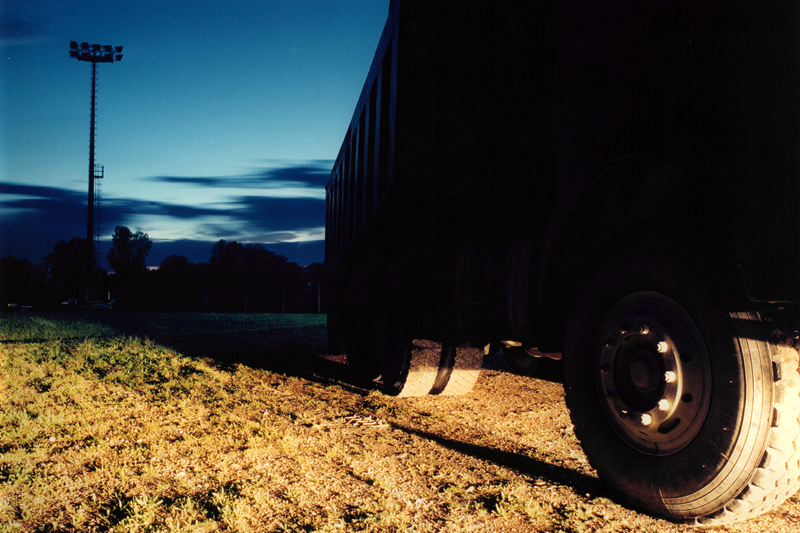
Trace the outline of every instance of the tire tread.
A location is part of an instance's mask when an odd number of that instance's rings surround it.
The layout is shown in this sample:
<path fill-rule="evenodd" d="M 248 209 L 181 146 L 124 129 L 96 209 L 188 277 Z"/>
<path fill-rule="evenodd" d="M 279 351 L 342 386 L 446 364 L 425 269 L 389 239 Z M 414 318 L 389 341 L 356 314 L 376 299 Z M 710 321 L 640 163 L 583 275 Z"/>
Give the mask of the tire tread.
<path fill-rule="evenodd" d="M 441 350 L 441 343 L 425 340 L 413 340 L 410 352 L 410 361 L 408 374 L 402 387 L 397 394 L 398 397 L 415 397 L 427 395 L 432 388 L 438 372 Z"/>
<path fill-rule="evenodd" d="M 763 458 L 747 485 L 734 500 L 719 512 L 692 521 L 695 525 L 710 526 L 724 525 L 754 517 L 769 511 L 780 505 L 800 489 L 800 355 L 796 349 L 784 345 L 774 346 L 773 354 L 774 400 L 774 417 Z"/>
<path fill-rule="evenodd" d="M 454 396 L 467 394 L 471 392 L 479 377 L 482 367 L 485 350 L 468 344 L 466 344 L 456 347 L 455 362 L 448 381 L 446 385 L 440 393 L 440 395 Z"/>

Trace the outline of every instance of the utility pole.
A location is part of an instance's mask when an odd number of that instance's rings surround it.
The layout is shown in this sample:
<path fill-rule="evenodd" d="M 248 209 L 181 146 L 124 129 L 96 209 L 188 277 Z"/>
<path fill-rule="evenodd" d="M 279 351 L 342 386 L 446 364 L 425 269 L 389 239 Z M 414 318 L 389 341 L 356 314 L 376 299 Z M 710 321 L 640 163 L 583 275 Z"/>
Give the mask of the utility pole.
<path fill-rule="evenodd" d="M 98 63 L 111 63 L 122 60 L 122 46 L 100 45 L 83 42 L 79 45 L 77 41 L 70 41 L 70 56 L 79 60 L 92 63 L 91 106 L 90 121 L 89 173 L 88 196 L 87 233 L 86 266 L 87 291 L 86 300 L 90 299 L 89 292 L 94 292 L 93 283 L 93 267 L 95 259 L 95 179 L 104 175 L 101 169 L 98 176 L 95 161 L 96 99 L 96 76 Z"/>

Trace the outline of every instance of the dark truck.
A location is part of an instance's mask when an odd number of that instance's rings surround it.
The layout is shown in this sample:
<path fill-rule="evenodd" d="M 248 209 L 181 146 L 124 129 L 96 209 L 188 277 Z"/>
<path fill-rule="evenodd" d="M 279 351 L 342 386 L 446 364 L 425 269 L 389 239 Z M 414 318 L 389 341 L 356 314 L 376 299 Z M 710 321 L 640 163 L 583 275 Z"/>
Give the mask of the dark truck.
<path fill-rule="evenodd" d="M 361 377 L 378 378 L 385 392 L 396 395 L 457 394 L 471 390 L 485 353 L 505 345 L 516 361 L 563 354 L 564 384 L 576 434 L 600 477 L 637 506 L 672 519 L 700 524 L 720 524 L 754 516 L 780 505 L 800 486 L 800 379 L 796 338 L 800 279 L 800 4 L 794 2 L 666 0 L 464 1 L 393 0 L 375 57 L 327 186 L 326 258 L 329 298 L 329 336 Z"/>

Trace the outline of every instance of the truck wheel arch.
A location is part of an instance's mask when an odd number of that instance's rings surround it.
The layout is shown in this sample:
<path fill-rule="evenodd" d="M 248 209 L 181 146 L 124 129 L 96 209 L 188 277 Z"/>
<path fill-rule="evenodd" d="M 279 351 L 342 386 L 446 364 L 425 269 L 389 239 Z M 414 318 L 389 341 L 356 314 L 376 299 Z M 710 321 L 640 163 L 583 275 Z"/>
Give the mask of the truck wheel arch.
<path fill-rule="evenodd" d="M 739 288 L 742 282 L 736 271 L 736 253 L 731 236 L 731 226 L 710 196 L 712 179 L 698 179 L 671 165 L 639 158 L 628 158 L 616 163 L 598 177 L 572 207 L 551 248 L 545 251 L 549 258 L 541 263 L 545 269 L 535 285 L 537 293 L 531 297 L 553 317 L 543 321 L 548 329 L 558 335 L 562 332 L 567 310 L 577 283 L 592 267 L 606 248 L 628 240 L 633 246 L 643 239 L 659 242 L 676 253 L 690 256 L 704 267 L 715 271 L 715 275 L 725 276 L 727 287 Z M 560 339 L 551 338 L 542 344 L 559 343 Z"/>

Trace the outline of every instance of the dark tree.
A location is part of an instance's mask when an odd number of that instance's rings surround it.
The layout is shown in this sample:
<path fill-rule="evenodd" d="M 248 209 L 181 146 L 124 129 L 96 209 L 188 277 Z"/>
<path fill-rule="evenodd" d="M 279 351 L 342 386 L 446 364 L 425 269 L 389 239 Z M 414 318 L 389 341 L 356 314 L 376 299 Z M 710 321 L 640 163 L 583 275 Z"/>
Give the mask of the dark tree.
<path fill-rule="evenodd" d="M 63 300 L 72 298 L 81 299 L 84 291 L 85 279 L 86 239 L 72 238 L 69 242 L 60 241 L 56 244 L 52 252 L 45 257 L 44 261 L 47 280 L 56 297 Z"/>
<path fill-rule="evenodd" d="M 239 273 L 244 257 L 245 247 L 240 243 L 235 241 L 227 242 L 224 240 L 220 240 L 212 246 L 211 254 L 209 264 L 213 271 L 217 274 L 229 276 L 235 275 Z"/>
<path fill-rule="evenodd" d="M 316 284 L 324 282 L 325 278 L 325 269 L 322 263 L 315 262 L 303 267 L 304 276 L 305 275 L 308 282 L 316 285 Z"/>
<path fill-rule="evenodd" d="M 35 270 L 33 265 L 26 259 L 17 259 L 13 256 L 8 256 L 0 259 L 0 303 L 4 308 L 7 304 L 26 305 L 32 305 L 34 296 Z"/>
<path fill-rule="evenodd" d="M 267 250 L 263 245 L 257 244 L 246 244 L 244 248 L 240 270 L 245 276 L 254 278 L 263 277 L 270 277 L 276 280 L 283 280 L 289 263 L 287 258 L 281 255 Z"/>
<path fill-rule="evenodd" d="M 184 311 L 204 311 L 206 307 L 206 277 L 207 265 L 191 263 L 186 256 L 170 255 L 163 260 L 158 271 L 148 274 L 148 288 L 153 294 L 152 300 L 153 304 L 149 309 L 169 312 Z"/>
<path fill-rule="evenodd" d="M 128 228 L 124 226 L 117 226 L 112 237 L 112 246 L 107 255 L 108 262 L 112 269 L 119 275 L 142 273 L 146 271 L 146 265 L 145 260 L 152 246 L 152 242 L 147 234 L 140 231 L 134 233 Z"/>
<path fill-rule="evenodd" d="M 327 307 L 327 294 L 323 293 L 325 289 L 324 285 L 325 279 L 325 269 L 322 263 L 315 262 L 302 268 L 305 284 L 306 282 L 305 301 L 304 311 L 309 312 L 324 312 Z"/>
<path fill-rule="evenodd" d="M 261 244 L 242 244 L 236 241 L 228 242 L 221 240 L 212 246 L 209 264 L 210 273 L 209 284 L 209 306 L 217 311 L 274 312 L 297 309 L 303 297 L 301 293 L 306 284 L 303 280 L 303 270 L 295 263 L 289 262 L 287 258 L 268 250 Z"/>
<path fill-rule="evenodd" d="M 168 274 L 177 274 L 175 275 L 185 274 L 189 272 L 192 264 L 189 261 L 187 257 L 179 255 L 170 255 L 163 260 L 159 268 L 160 272 Z"/>

